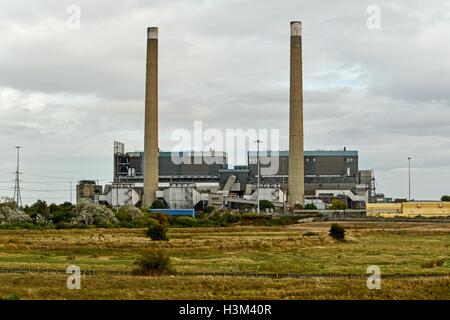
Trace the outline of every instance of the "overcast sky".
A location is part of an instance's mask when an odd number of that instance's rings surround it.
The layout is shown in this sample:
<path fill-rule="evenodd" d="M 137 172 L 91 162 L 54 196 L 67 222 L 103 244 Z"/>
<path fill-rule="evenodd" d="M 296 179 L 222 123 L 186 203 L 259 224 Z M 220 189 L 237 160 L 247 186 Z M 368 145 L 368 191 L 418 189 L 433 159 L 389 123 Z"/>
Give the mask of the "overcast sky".
<path fill-rule="evenodd" d="M 305 149 L 358 149 L 360 169 L 375 169 L 378 191 L 393 197 L 408 197 L 408 156 L 412 157 L 412 197 L 418 199 L 437 199 L 450 191 L 450 1 L 360 1 L 279 1 L 253 0 L 169 1 L 165 0 L 55 1 L 2 0 L 0 4 L 0 188 L 0 195 L 12 195 L 16 145 L 22 146 L 21 158 L 24 203 L 40 198 L 60 202 L 69 199 L 69 180 L 96 179 L 103 183 L 111 181 L 113 162 L 112 156 L 114 139 L 124 142 L 128 151 L 143 150 L 143 134 L 146 34 L 147 26 L 159 26 L 159 90 L 160 148 L 170 150 L 174 143 L 170 140 L 171 132 L 178 128 L 192 129 L 194 120 L 202 120 L 204 128 L 233 129 L 265 128 L 280 129 L 282 150 L 288 147 L 289 69 L 289 21 L 303 20 L 303 46 Z M 380 28 L 368 28 L 367 20 L 374 16 L 366 10 L 371 4 L 380 7 Z M 80 29 L 71 28 L 73 14 L 66 11 L 73 4 L 81 9 Z"/>

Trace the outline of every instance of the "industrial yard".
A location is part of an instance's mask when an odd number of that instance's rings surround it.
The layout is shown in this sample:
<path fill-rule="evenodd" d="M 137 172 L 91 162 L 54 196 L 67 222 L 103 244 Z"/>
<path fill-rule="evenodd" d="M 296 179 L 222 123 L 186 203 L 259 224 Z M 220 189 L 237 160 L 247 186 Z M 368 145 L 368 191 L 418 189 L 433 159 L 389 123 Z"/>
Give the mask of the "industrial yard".
<path fill-rule="evenodd" d="M 32 230 L 0 230 L 0 252 L 0 297 L 6 299 L 237 299 L 450 299 L 450 269 L 450 223 L 405 223 L 381 222 L 341 222 L 347 232 L 346 241 L 335 241 L 328 234 L 331 222 L 319 222 L 270 227 L 250 226 L 235 226 L 219 228 L 169 228 L 169 241 L 150 241 L 142 228 L 80 229 L 56 230 L 52 229 Z M 135 261 L 142 253 L 154 250 L 162 250 L 169 255 L 176 274 L 160 276 L 137 276 L 130 273 L 133 269 Z M 69 290 L 66 286 L 67 275 L 64 270 L 71 264 L 79 266 L 83 275 L 80 290 Z M 366 285 L 368 265 L 378 265 L 381 270 L 381 290 L 369 290 Z M 432 261 L 443 261 L 440 265 L 433 265 Z"/>

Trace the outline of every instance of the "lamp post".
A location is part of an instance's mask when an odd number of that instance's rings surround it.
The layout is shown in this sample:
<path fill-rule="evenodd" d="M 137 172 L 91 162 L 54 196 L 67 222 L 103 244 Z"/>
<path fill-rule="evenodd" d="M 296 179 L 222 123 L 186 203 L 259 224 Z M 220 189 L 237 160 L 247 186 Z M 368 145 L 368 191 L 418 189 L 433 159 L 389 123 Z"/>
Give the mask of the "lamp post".
<path fill-rule="evenodd" d="M 410 202 L 411 200 L 411 159 L 413 158 L 409 157 L 408 158 L 408 198 Z"/>
<path fill-rule="evenodd" d="M 259 216 L 260 212 L 260 196 L 259 192 L 260 186 L 260 168 L 259 149 L 259 145 L 262 141 L 258 139 L 257 141 L 256 139 L 257 147 L 257 172 L 258 176 L 257 181 L 257 213 Z"/>

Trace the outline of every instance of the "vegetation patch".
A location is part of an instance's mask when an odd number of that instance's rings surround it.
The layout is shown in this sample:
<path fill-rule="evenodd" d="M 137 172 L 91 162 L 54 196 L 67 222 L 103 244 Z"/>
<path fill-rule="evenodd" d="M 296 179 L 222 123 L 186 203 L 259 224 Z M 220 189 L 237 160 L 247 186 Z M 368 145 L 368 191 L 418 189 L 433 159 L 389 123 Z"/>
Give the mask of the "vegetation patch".
<path fill-rule="evenodd" d="M 346 232 L 344 228 L 340 225 L 336 223 L 333 223 L 329 231 L 329 235 L 333 238 L 337 240 L 341 241 L 345 239 Z"/>
<path fill-rule="evenodd" d="M 133 272 L 133 274 L 138 275 L 160 275 L 171 274 L 174 272 L 171 264 L 170 257 L 162 251 L 155 252 L 151 251 L 145 254 L 134 263 L 137 267 Z"/>

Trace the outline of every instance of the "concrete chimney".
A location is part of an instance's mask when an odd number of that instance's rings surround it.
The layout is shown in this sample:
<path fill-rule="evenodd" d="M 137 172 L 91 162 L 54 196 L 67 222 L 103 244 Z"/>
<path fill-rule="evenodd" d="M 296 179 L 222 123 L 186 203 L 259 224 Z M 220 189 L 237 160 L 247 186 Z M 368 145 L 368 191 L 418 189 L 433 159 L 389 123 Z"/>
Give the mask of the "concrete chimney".
<path fill-rule="evenodd" d="M 156 198 L 156 192 L 158 188 L 158 180 L 159 176 L 158 169 L 158 157 L 159 153 L 158 146 L 158 27 L 149 27 L 147 30 L 147 46 L 146 69 L 145 113 L 144 152 L 144 187 L 142 201 L 142 206 L 147 209 Z"/>
<path fill-rule="evenodd" d="M 291 21 L 291 27 L 290 50 L 290 106 L 289 129 L 289 173 L 288 200 L 290 205 L 300 204 L 304 206 L 304 149 L 303 126 L 303 96 L 302 73 L 302 25 L 300 21 Z"/>

